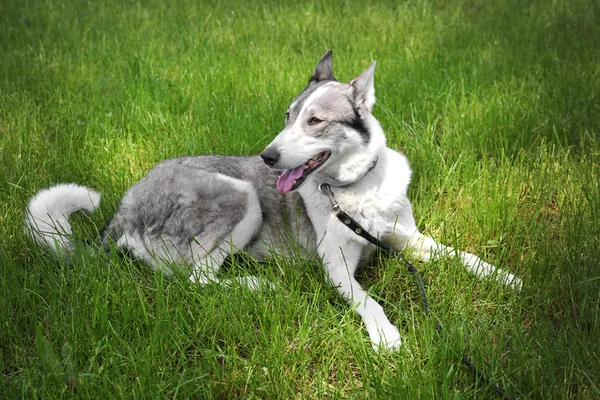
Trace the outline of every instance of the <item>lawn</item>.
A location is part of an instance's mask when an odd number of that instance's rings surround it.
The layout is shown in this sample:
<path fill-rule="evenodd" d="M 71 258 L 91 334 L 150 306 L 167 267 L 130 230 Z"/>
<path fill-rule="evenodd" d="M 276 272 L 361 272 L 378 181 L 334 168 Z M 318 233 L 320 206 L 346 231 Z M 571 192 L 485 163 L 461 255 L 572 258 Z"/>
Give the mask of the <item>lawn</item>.
<path fill-rule="evenodd" d="M 600 3 L 581 0 L 484 2 L 479 0 L 383 2 L 176 1 L 98 1 L 4 0 L 0 4 L 0 387 L 4 398 L 411 398 L 494 398 L 494 391 L 461 364 L 463 351 L 513 398 L 600 399 Z M 402 261 L 378 257 L 358 271 L 359 279 L 382 305 L 403 336 L 403 347 L 396 353 L 373 352 L 361 320 L 327 284 L 318 261 L 276 256 L 262 264 L 245 256 L 233 259 L 222 273 L 227 276 L 257 274 L 276 283 L 276 290 L 253 293 L 241 287 L 197 286 L 182 278 L 168 279 L 127 258 L 105 254 L 95 240 L 125 191 L 161 159 L 192 154 L 258 154 L 283 127 L 288 102 L 304 87 L 316 63 L 329 47 L 333 49 L 335 76 L 349 81 L 377 60 L 375 114 L 387 134 L 389 146 L 408 155 L 414 172 L 410 195 L 420 229 L 437 240 L 471 252 L 524 278 L 520 293 L 470 276 L 454 259 L 415 263 L 423 275 L 432 311 L 445 328 L 440 336 L 423 311 L 415 283 Z M 78 244 L 71 263 L 60 262 L 36 248 L 22 233 L 26 201 L 39 190 L 60 182 L 76 182 L 97 189 L 104 197 L 97 213 L 71 218 Z"/>

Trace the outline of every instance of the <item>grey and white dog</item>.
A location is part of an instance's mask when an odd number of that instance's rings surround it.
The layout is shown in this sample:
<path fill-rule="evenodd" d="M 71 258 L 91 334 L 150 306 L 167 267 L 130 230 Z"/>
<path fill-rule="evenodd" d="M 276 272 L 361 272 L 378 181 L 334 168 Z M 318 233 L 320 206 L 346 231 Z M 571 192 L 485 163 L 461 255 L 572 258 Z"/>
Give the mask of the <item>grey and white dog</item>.
<path fill-rule="evenodd" d="M 274 251 L 286 254 L 292 249 L 303 249 L 320 257 L 328 280 L 361 316 L 375 348 L 394 350 L 402 344 L 399 331 L 387 318 L 382 307 L 353 278 L 358 264 L 374 250 L 374 246 L 352 232 L 333 215 L 330 199 L 318 189 L 321 183 L 329 184 L 336 199 L 352 217 L 372 234 L 398 250 L 411 250 L 421 261 L 447 255 L 458 257 L 469 271 L 480 277 L 492 275 L 504 284 L 521 287 L 519 278 L 496 268 L 472 254 L 447 247 L 420 233 L 416 226 L 407 192 L 411 174 L 408 158 L 386 146 L 386 139 L 379 123 L 372 114 L 374 103 L 374 62 L 361 75 L 347 83 L 337 82 L 332 73 L 332 54 L 329 50 L 318 63 L 307 85 L 291 104 L 286 113 L 285 127 L 260 156 L 241 157 L 223 156 L 202 156 L 171 159 L 160 163 L 126 192 L 104 234 L 105 245 L 111 242 L 152 266 L 167 271 L 174 264 L 191 265 L 191 280 L 201 283 L 216 282 L 218 269 L 228 255 L 243 249 L 260 259 Z M 72 184 L 63 184 L 41 191 L 30 201 L 26 218 L 26 231 L 37 243 L 64 255 L 72 251 L 69 215 L 78 210 L 92 211 L 99 205 L 100 195 L 91 189 Z M 253 277 L 238 279 L 252 288 L 268 283 Z M 290 245 L 290 236 L 298 245 Z"/>

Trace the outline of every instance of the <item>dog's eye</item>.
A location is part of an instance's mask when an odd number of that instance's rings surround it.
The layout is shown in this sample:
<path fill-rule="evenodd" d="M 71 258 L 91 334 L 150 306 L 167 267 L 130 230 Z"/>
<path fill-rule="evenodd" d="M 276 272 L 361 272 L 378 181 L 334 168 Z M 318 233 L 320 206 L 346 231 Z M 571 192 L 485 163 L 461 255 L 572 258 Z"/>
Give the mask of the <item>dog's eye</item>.
<path fill-rule="evenodd" d="M 287 123 L 289 120 L 290 112 L 288 111 L 286 111 L 285 116 L 285 122 Z"/>
<path fill-rule="evenodd" d="M 313 126 L 318 124 L 322 122 L 323 121 L 315 117 L 312 117 L 308 122 L 309 125 Z"/>

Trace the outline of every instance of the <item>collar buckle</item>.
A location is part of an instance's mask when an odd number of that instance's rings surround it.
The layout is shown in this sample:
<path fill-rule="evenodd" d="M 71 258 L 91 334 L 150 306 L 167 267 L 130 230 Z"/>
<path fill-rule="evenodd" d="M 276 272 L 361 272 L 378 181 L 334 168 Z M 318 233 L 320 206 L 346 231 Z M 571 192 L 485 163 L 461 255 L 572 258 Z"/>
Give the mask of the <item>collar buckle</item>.
<path fill-rule="evenodd" d="M 319 186 L 319 191 L 324 194 L 328 197 L 330 201 L 332 206 L 332 210 L 333 214 L 337 216 L 339 213 L 343 212 L 343 210 L 341 206 L 336 200 L 334 196 L 330 186 L 326 183 L 321 183 Z"/>

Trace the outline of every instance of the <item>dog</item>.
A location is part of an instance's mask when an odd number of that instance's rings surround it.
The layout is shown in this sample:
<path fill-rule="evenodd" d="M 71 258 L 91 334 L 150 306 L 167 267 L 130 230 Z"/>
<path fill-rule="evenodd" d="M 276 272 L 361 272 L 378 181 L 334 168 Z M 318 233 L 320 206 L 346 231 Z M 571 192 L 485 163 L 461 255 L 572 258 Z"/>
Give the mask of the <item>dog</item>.
<path fill-rule="evenodd" d="M 469 271 L 481 278 L 492 276 L 504 284 L 521 288 L 520 279 L 487 263 L 474 255 L 445 246 L 422 234 L 417 228 L 407 192 L 411 178 L 411 169 L 406 156 L 388 147 L 382 127 L 371 112 L 375 103 L 374 86 L 375 61 L 359 76 L 347 83 L 338 82 L 333 75 L 331 49 L 319 61 L 307 85 L 291 103 L 285 115 L 285 127 L 259 156 L 194 156 L 171 159 L 161 162 L 126 192 L 102 235 L 105 246 L 124 250 L 153 267 L 171 274 L 173 265 L 187 265 L 191 268 L 190 279 L 201 284 L 219 282 L 217 273 L 226 256 L 244 250 L 260 260 L 273 252 L 285 254 L 300 251 L 305 257 L 316 253 L 321 260 L 327 279 L 362 318 L 373 347 L 382 350 L 396 350 L 401 344 L 400 332 L 389 320 L 380 304 L 373 300 L 354 278 L 357 266 L 373 252 L 374 246 L 348 228 L 333 215 L 331 199 L 319 190 L 322 184 L 328 184 L 336 200 L 362 227 L 397 251 L 409 250 L 419 259 L 425 261 L 444 256 L 458 257 Z M 67 257 L 73 249 L 69 216 L 80 209 L 91 212 L 99 206 L 100 195 L 91 189 L 73 184 L 63 184 L 41 191 L 31 199 L 25 217 L 26 231 L 36 243 Z M 243 277 L 239 282 L 253 288 L 272 285 L 255 277 Z"/>

